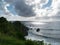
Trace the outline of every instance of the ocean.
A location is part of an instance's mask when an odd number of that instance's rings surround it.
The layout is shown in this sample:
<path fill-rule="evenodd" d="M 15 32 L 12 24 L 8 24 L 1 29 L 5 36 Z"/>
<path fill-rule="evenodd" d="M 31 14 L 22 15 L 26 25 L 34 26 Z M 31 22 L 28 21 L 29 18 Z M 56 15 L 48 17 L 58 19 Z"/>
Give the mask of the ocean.
<path fill-rule="evenodd" d="M 44 23 L 38 22 L 33 22 L 27 21 L 29 22 L 24 22 L 25 25 L 30 28 L 28 32 L 28 36 L 26 36 L 26 39 L 37 40 L 35 41 L 40 41 L 44 40 L 44 42 L 52 45 L 60 45 L 60 27 L 59 29 L 60 25 L 60 21 L 50 22 L 42 22 Z M 38 27 L 40 30 L 37 32 Z"/>
<path fill-rule="evenodd" d="M 37 40 L 35 41 L 40 41 L 44 40 L 44 44 L 45 43 L 53 45 L 60 45 L 60 39 L 58 39 L 47 37 L 40 36 L 36 34 L 33 33 L 32 30 L 29 30 L 28 32 L 28 36 L 26 36 L 26 39 Z"/>

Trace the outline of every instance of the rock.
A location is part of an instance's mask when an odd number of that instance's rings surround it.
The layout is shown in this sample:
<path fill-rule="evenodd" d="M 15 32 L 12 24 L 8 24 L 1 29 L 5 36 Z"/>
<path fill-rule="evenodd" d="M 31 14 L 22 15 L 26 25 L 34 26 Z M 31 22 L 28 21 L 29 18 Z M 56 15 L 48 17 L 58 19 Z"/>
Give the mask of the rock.
<path fill-rule="evenodd" d="M 39 32 L 41 30 L 39 28 L 35 31 Z"/>

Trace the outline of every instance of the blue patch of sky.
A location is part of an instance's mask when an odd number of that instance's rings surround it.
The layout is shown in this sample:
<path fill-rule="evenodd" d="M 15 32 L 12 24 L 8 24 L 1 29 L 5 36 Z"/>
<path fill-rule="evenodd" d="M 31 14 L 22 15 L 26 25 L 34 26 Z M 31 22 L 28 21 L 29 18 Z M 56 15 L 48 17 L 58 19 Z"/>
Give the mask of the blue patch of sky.
<path fill-rule="evenodd" d="M 52 3 L 52 0 L 48 0 L 48 3 L 42 6 L 42 8 L 50 7 Z"/>
<path fill-rule="evenodd" d="M 4 12 L 3 8 L 4 4 L 3 4 L 5 1 L 4 0 L 0 0 L 0 14 L 3 14 Z M 6 8 L 13 14 L 16 15 L 18 13 L 15 12 L 15 8 L 14 10 L 12 3 L 9 7 Z M 4 1 L 4 2 L 3 2 L 3 1 Z"/>
<path fill-rule="evenodd" d="M 14 8 L 12 4 L 6 8 L 13 14 L 16 15 L 18 13 L 16 13 Z"/>

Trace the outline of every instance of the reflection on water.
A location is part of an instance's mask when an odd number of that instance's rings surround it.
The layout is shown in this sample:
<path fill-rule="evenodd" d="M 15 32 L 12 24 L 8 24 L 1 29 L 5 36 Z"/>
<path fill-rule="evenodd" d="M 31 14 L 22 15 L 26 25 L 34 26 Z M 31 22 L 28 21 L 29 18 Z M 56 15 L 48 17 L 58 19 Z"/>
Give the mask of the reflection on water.
<path fill-rule="evenodd" d="M 55 21 L 57 22 L 29 22 L 28 24 L 28 21 L 25 25 L 30 28 L 32 29 L 32 33 L 39 35 L 43 35 L 48 37 L 59 38 L 60 38 L 60 21 Z M 40 28 L 40 31 L 38 32 L 36 32 L 37 27 L 38 28 Z"/>
<path fill-rule="evenodd" d="M 40 36 L 33 33 L 32 34 L 32 30 L 29 30 L 28 32 L 28 36 L 26 36 L 26 39 L 38 40 L 36 41 L 40 40 L 38 41 L 44 40 L 45 43 L 49 43 L 53 45 L 60 45 L 60 39 L 51 38 L 47 37 Z"/>
<path fill-rule="evenodd" d="M 44 40 L 44 42 L 49 43 L 51 43 L 53 45 L 60 45 L 60 21 L 53 21 L 51 22 L 28 22 L 24 23 L 26 22 L 23 23 L 28 27 L 31 28 L 28 32 L 28 36 L 26 36 L 26 39 L 39 40 Z M 40 28 L 40 31 L 38 32 L 35 30 L 38 28 Z"/>

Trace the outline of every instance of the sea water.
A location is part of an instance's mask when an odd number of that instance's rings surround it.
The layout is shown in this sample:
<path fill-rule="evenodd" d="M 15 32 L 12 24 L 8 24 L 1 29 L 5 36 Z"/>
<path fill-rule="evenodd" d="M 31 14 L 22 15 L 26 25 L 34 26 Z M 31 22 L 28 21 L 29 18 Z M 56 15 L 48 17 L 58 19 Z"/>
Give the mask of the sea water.
<path fill-rule="evenodd" d="M 33 33 L 32 30 L 29 30 L 28 32 L 28 36 L 26 36 L 26 39 L 37 40 L 35 41 L 40 41 L 44 40 L 45 43 L 53 45 L 60 45 L 60 40 L 58 39 L 53 38 L 45 37 L 40 36 Z"/>
<path fill-rule="evenodd" d="M 32 29 L 31 29 L 28 31 L 28 36 L 26 36 L 26 39 L 36 40 L 36 41 L 41 41 L 44 40 L 44 42 L 52 45 L 60 45 L 60 38 L 59 37 L 60 36 L 60 30 L 59 27 L 60 27 L 60 21 L 55 21 L 55 22 L 43 22 L 42 24 L 41 22 L 32 22 L 32 23 L 29 21 L 29 22 L 25 22 L 24 24 L 26 24 L 26 26 L 28 26 L 29 28 L 32 28 Z M 36 31 L 38 27 L 40 30 L 39 32 Z M 51 34 L 51 36 L 48 37 L 48 35 L 50 35 Z M 46 34 L 46 36 L 44 36 Z M 52 38 L 51 36 L 53 36 Z M 55 34 L 55 37 L 54 37 Z M 44 24 L 44 23 L 46 23 Z M 42 35 L 42 34 L 44 34 Z M 40 24 L 41 23 L 41 24 Z M 34 29 L 33 28 L 34 28 Z M 43 29 L 43 30 L 42 29 Z M 59 36 L 58 36 L 59 35 Z M 57 37 L 57 38 L 56 38 Z"/>

